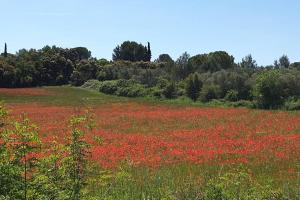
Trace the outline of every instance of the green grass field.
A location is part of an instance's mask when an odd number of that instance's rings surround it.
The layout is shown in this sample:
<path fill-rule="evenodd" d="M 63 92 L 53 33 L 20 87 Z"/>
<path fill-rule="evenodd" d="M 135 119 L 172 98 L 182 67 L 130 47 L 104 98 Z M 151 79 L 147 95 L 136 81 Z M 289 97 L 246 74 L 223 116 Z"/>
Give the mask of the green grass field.
<path fill-rule="evenodd" d="M 165 99 L 159 99 L 148 97 L 141 97 L 133 98 L 121 97 L 110 95 L 104 94 L 96 91 L 84 89 L 83 88 L 66 86 L 49 86 L 47 87 L 40 87 L 44 90 L 48 92 L 53 95 L 20 95 L 0 93 L 0 99 L 8 103 L 30 103 L 35 102 L 47 104 L 58 105 L 70 105 L 74 106 L 89 105 L 89 106 L 98 105 L 105 103 L 124 102 L 135 102 L 148 104 L 153 105 L 161 105 L 174 106 L 204 107 L 212 107 L 216 104 L 206 104 L 199 102 L 194 102 L 188 98 L 171 100 Z M 225 105 L 219 105 L 219 107 L 228 107 Z"/>
<path fill-rule="evenodd" d="M 59 87 L 42 87 L 45 91 L 49 92 L 49 95 L 32 95 L 34 96 L 28 95 L 14 95 L 10 94 L 0 93 L 0 99 L 8 103 L 34 103 L 34 102 L 46 104 L 59 105 L 70 105 L 74 106 L 87 105 L 97 105 L 109 102 L 122 102 L 128 100 L 125 98 L 120 98 L 103 94 L 93 91 L 91 91 L 79 88 L 75 88 L 66 86 Z"/>

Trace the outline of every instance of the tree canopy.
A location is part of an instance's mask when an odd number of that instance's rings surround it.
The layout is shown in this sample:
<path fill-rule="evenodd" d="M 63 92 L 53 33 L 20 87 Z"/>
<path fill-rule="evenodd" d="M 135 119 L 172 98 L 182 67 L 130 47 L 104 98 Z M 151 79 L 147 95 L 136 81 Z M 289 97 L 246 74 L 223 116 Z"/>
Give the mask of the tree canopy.
<path fill-rule="evenodd" d="M 124 41 L 120 46 L 118 45 L 113 51 L 113 55 L 112 57 L 113 61 L 123 60 L 128 61 L 136 62 L 137 61 L 150 61 L 152 56 L 151 53 L 150 45 L 149 41 L 147 46 L 143 46 L 143 45 L 133 41 Z"/>
<path fill-rule="evenodd" d="M 22 49 L 14 54 L 7 53 L 7 46 L 0 57 L 0 87 L 26 87 L 71 84 L 75 86 L 80 86 L 90 80 L 94 80 L 93 87 L 98 87 L 101 92 L 122 96 L 134 97 L 139 96 L 152 96 L 158 98 L 170 98 L 187 97 L 195 101 L 208 101 L 216 99 L 234 102 L 243 101 L 248 101 L 257 107 L 266 108 L 278 108 L 290 103 L 295 109 L 300 95 L 300 63 L 296 62 L 291 64 L 288 57 L 284 55 L 274 62 L 274 65 L 265 66 L 259 66 L 250 54 L 244 57 L 240 63 L 236 63 L 233 56 L 224 51 L 218 51 L 191 56 L 186 51 L 174 61 L 169 54 L 161 54 L 154 62 L 150 62 L 152 55 L 150 43 L 145 46 L 133 41 L 126 41 L 113 50 L 113 60 L 99 59 L 91 57 L 91 53 L 86 47 L 64 48 L 53 46 L 46 46 L 41 49 Z"/>

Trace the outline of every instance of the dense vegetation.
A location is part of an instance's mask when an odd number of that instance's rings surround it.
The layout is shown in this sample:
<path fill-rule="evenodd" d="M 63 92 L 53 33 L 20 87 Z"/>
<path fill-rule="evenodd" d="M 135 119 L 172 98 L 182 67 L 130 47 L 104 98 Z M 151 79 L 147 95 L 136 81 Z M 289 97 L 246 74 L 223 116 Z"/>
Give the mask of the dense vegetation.
<path fill-rule="evenodd" d="M 208 102 L 212 100 L 219 103 L 230 102 L 231 105 L 240 105 L 270 109 L 282 108 L 293 110 L 300 108 L 300 63 L 290 63 L 288 57 L 284 55 L 269 66 L 258 66 L 250 54 L 239 63 L 235 62 L 234 57 L 223 51 L 214 52 L 192 56 L 185 52 L 175 61 L 167 54 L 160 55 L 154 62 L 150 62 L 151 58 L 150 42 L 147 47 L 135 42 L 127 41 L 113 49 L 113 61 L 93 58 L 90 51 L 83 47 L 67 49 L 47 46 L 39 50 L 33 49 L 27 50 L 23 49 L 14 54 L 9 54 L 5 44 L 5 51 L 0 58 L 0 87 L 25 87 L 72 84 L 76 86 L 87 85 L 93 85 L 93 89 L 109 94 L 132 97 L 145 96 L 150 96 L 158 98 L 167 98 L 171 99 L 188 97 L 195 101 Z"/>

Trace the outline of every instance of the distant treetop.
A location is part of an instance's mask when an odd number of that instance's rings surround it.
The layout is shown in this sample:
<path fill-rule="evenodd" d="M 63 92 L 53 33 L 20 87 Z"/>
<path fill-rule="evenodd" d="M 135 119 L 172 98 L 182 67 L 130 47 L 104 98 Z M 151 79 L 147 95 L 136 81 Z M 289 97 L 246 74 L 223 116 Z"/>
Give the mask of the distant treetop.
<path fill-rule="evenodd" d="M 159 57 L 154 61 L 157 62 L 163 62 L 170 63 L 174 63 L 174 61 L 169 54 L 163 54 L 159 55 Z"/>
<path fill-rule="evenodd" d="M 7 44 L 5 43 L 4 51 L 3 55 L 5 56 L 3 57 L 7 57 L 8 53 L 7 52 Z"/>
<path fill-rule="evenodd" d="M 149 62 L 151 59 L 151 52 L 150 45 L 149 41 L 147 46 L 143 46 L 143 45 L 133 41 L 124 41 L 119 47 L 119 45 L 113 50 L 113 54 L 112 57 L 113 61 L 123 60 L 128 61 L 136 62 L 137 61 L 145 61 Z"/>

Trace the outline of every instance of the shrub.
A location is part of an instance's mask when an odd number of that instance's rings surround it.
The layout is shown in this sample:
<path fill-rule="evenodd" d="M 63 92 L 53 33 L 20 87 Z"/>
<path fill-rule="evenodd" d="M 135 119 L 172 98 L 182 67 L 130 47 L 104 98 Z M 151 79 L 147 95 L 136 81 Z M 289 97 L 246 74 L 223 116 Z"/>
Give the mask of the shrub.
<path fill-rule="evenodd" d="M 246 100 L 238 100 L 240 101 L 233 102 L 231 105 L 234 107 L 242 107 L 251 108 L 255 108 L 255 104 L 253 102 Z"/>
<path fill-rule="evenodd" d="M 283 95 L 284 93 L 280 83 L 278 80 L 280 78 L 280 74 L 279 71 L 271 70 L 273 71 L 266 71 L 260 74 L 257 78 L 253 93 L 254 96 L 257 101 L 259 107 L 267 109 L 277 108 L 281 106 L 283 102 Z"/>
<path fill-rule="evenodd" d="M 117 81 L 117 90 L 115 94 L 119 96 L 131 97 L 135 97 L 144 96 L 146 95 L 146 91 L 144 86 L 131 79 L 132 80 L 127 80 L 121 79 Z"/>
<path fill-rule="evenodd" d="M 219 96 L 219 90 L 220 92 L 219 86 L 215 85 L 204 85 L 200 93 L 200 97 L 201 101 L 206 102 L 207 102 L 213 99 L 217 99 Z"/>
<path fill-rule="evenodd" d="M 161 89 L 165 88 L 168 84 L 169 82 L 170 81 L 164 78 L 159 78 L 157 81 L 157 82 L 156 86 Z"/>
<path fill-rule="evenodd" d="M 3 102 L 0 101 L 0 127 L 4 126 L 6 119 L 5 121 L 7 114 L 8 116 L 8 112 L 5 107 Z"/>
<path fill-rule="evenodd" d="M 207 199 L 239 199 L 242 197 L 251 196 L 255 200 L 254 196 L 252 188 L 251 190 L 252 182 L 252 181 L 247 173 L 242 171 L 240 172 L 232 172 L 224 174 L 225 175 L 210 180 L 207 187 L 206 191 L 206 195 L 205 195 Z"/>
<path fill-rule="evenodd" d="M 176 86 L 175 83 L 171 82 L 173 83 L 169 83 L 162 91 L 162 93 L 166 98 L 171 99 L 176 98 L 177 94 Z"/>
<path fill-rule="evenodd" d="M 84 82 L 80 76 L 80 73 L 78 71 L 74 71 L 70 77 L 71 84 L 74 86 L 79 86 L 83 84 Z"/>
<path fill-rule="evenodd" d="M 89 80 L 84 83 L 81 87 L 87 89 L 98 91 L 99 91 L 101 83 L 100 81 L 93 79 L 91 80 Z"/>
<path fill-rule="evenodd" d="M 162 98 L 163 97 L 162 90 L 161 88 L 157 87 L 154 87 L 150 88 L 149 92 L 151 96 L 159 98 Z"/>
<path fill-rule="evenodd" d="M 218 107 L 227 106 L 227 105 L 224 99 L 213 99 L 207 103 L 209 104 L 207 105 L 215 107 L 218 106 Z"/>
<path fill-rule="evenodd" d="M 225 174 L 210 180 L 209 181 L 205 189 L 203 199 L 223 199 L 228 200 L 249 199 L 267 199 L 280 200 L 285 199 L 282 191 L 274 189 L 269 186 L 262 186 L 252 179 L 250 175 L 246 170 L 241 169 L 237 169 L 233 171 Z"/>
<path fill-rule="evenodd" d="M 113 80 L 111 81 L 105 81 L 101 82 L 99 89 L 99 91 L 107 94 L 114 94 L 117 90 L 118 89 L 117 86 L 117 81 Z"/>
<path fill-rule="evenodd" d="M 66 81 L 63 75 L 59 75 L 56 77 L 56 81 L 55 81 L 57 85 L 61 85 L 65 83 Z"/>
<path fill-rule="evenodd" d="M 137 83 L 133 80 L 127 80 L 121 79 L 119 80 L 105 81 L 101 82 L 99 89 L 99 91 L 107 94 L 111 94 L 121 96 L 130 97 L 134 97 L 145 96 L 147 92 L 144 86 L 138 83 Z"/>
<path fill-rule="evenodd" d="M 300 99 L 296 99 L 292 98 L 288 100 L 284 103 L 284 109 L 292 111 L 295 110 L 300 110 Z"/>
<path fill-rule="evenodd" d="M 234 102 L 238 100 L 238 92 L 235 90 L 230 90 L 226 93 L 225 100 Z"/>
<path fill-rule="evenodd" d="M 126 87 L 119 87 L 116 92 L 116 95 L 120 96 L 131 97 L 139 97 L 144 96 L 146 95 L 146 91 L 144 87 L 142 86 L 144 85 L 138 84 L 134 84 Z"/>
<path fill-rule="evenodd" d="M 296 96 L 300 96 L 300 71 L 298 70 L 282 70 L 278 81 L 283 91 L 283 95 L 282 95 L 285 99 L 289 97 Z"/>

